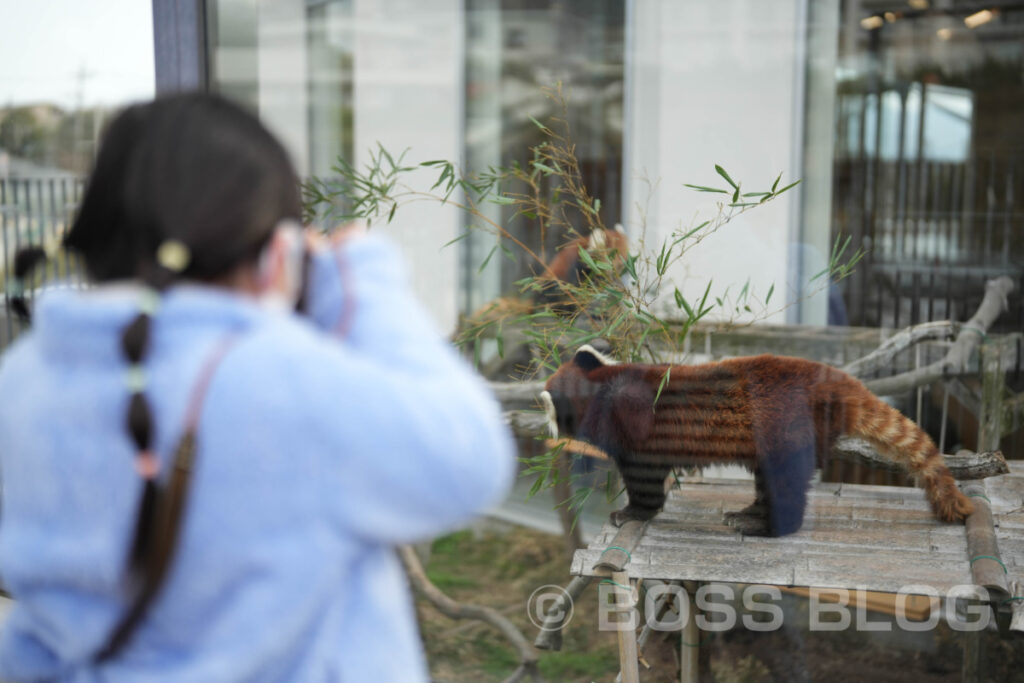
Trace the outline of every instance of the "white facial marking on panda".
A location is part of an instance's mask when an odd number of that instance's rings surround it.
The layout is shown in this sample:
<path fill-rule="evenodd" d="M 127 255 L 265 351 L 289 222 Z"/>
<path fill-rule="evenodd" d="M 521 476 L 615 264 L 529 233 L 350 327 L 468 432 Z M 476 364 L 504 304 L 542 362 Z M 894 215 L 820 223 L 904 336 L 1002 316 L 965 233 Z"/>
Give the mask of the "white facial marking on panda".
<path fill-rule="evenodd" d="M 589 241 L 589 248 L 595 250 L 600 250 L 605 248 L 607 241 L 605 231 L 600 228 L 596 228 L 591 233 Z"/>
<path fill-rule="evenodd" d="M 540 397 L 548 422 L 548 428 L 552 439 L 558 439 L 558 431 L 556 410 L 551 396 L 548 391 L 541 391 Z"/>

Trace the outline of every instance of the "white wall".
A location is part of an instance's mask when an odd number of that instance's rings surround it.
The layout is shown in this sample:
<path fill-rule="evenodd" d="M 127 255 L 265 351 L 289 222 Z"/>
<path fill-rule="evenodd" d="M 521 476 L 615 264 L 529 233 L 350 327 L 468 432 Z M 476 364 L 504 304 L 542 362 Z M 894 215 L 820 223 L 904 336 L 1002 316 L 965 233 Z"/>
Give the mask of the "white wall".
<path fill-rule="evenodd" d="M 309 145 L 306 22 L 306 9 L 304 0 L 263 0 L 259 6 L 257 53 L 258 83 L 258 106 L 261 119 L 288 147 L 298 173 L 303 176 L 309 173 Z"/>
<path fill-rule="evenodd" d="M 409 148 L 407 160 L 417 162 L 436 159 L 459 160 L 462 155 L 463 87 L 463 2 L 459 0 L 355 0 L 354 15 L 356 21 L 354 67 L 355 141 L 356 164 L 363 164 L 379 140 L 391 152 Z M 457 319 L 458 247 L 440 248 L 456 236 L 462 218 L 454 208 L 423 202 L 399 210 L 392 224 L 381 229 L 400 244 L 411 265 L 414 287 L 445 333 L 453 330 Z M 426 170 L 412 179 L 411 185 L 427 190 L 438 174 Z"/>
<path fill-rule="evenodd" d="M 801 175 L 802 145 L 803 12 L 801 0 L 718 0 L 714 2 L 678 2 L 674 0 L 646 0 L 634 3 L 633 43 L 626 136 L 629 163 L 627 195 L 632 205 L 644 201 L 648 191 L 642 176 L 658 183 L 647 210 L 647 243 L 657 244 L 675 229 L 696 224 L 715 215 L 715 195 L 699 194 L 683 187 L 683 183 L 724 186 L 713 167 L 720 163 L 748 191 L 767 190 L 778 173 L 784 170 L 783 184 Z M 774 283 L 769 322 L 785 322 L 787 312 L 779 310 L 784 301 L 796 298 L 786 285 L 798 251 L 789 246 L 798 235 L 799 193 L 791 191 L 779 199 L 737 219 L 697 247 L 671 275 L 690 301 L 702 294 L 709 279 L 713 279 L 712 294 L 721 294 L 729 284 L 736 293 L 749 276 L 753 289 L 763 297 Z M 636 240 L 640 223 L 635 207 L 628 216 L 627 230 Z"/>

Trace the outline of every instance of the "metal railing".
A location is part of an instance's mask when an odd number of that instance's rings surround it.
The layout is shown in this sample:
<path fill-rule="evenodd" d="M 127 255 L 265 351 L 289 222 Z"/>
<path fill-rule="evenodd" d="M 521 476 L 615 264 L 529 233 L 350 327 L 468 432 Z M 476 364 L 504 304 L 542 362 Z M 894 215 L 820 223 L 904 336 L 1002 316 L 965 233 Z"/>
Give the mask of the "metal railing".
<path fill-rule="evenodd" d="M 10 296 L 14 259 L 17 251 L 26 246 L 59 244 L 67 230 L 82 194 L 83 180 L 65 176 L 42 178 L 0 178 L 0 248 L 2 252 L 0 285 L 3 289 L 3 319 L 0 323 L 0 348 L 4 348 L 13 341 L 24 327 L 11 310 Z M 80 285 L 84 280 L 81 268 L 75 259 L 62 253 L 39 269 L 38 277 L 30 287 L 29 296 L 34 286 L 46 286 L 58 283 Z"/>

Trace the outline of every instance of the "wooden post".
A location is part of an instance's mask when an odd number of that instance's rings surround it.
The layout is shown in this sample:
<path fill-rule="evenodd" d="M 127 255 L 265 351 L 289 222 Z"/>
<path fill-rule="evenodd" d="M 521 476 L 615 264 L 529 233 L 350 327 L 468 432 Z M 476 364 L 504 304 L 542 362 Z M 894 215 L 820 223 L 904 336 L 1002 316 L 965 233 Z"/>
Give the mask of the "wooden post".
<path fill-rule="evenodd" d="M 1005 387 L 1005 377 L 1001 365 L 1001 343 L 985 343 L 980 348 L 980 369 L 982 377 L 981 406 L 979 417 L 979 430 L 977 451 L 981 452 L 998 449 L 1002 433 L 1002 400 Z"/>
<path fill-rule="evenodd" d="M 697 610 L 695 599 L 697 583 L 692 581 L 685 581 L 683 587 L 688 605 L 686 612 L 687 618 L 681 633 L 680 660 L 680 683 L 698 683 L 699 679 L 700 659 L 700 639 L 701 635 L 696 622 Z"/>
<path fill-rule="evenodd" d="M 612 574 L 612 580 L 616 584 L 614 588 L 615 602 L 620 614 L 629 615 L 630 626 L 618 629 L 618 640 L 622 683 L 639 683 L 638 645 L 635 624 L 632 624 L 633 615 L 637 615 L 636 604 L 632 590 L 624 587 L 633 586 L 627 572 L 617 571 Z"/>
<path fill-rule="evenodd" d="M 1012 599 L 1011 606 L 1011 618 L 1009 630 L 1014 633 L 1019 633 L 1024 632 L 1024 585 L 1019 581 L 1014 581 L 1011 585 L 1011 595 Z"/>

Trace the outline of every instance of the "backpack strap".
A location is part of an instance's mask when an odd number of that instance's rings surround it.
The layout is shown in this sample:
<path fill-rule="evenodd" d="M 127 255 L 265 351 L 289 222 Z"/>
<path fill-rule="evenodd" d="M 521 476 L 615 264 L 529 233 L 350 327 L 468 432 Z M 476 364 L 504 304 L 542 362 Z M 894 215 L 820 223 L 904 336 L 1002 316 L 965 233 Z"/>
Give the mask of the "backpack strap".
<path fill-rule="evenodd" d="M 196 448 L 196 432 L 205 397 L 214 373 L 227 353 L 237 340 L 237 335 L 229 335 L 217 344 L 201 369 L 187 406 L 183 435 L 174 451 L 169 478 L 158 498 L 148 533 L 151 540 L 142 565 L 142 575 L 132 582 L 136 587 L 130 606 L 111 633 L 105 645 L 94 658 L 96 662 L 108 661 L 117 655 L 128 643 L 160 591 L 174 558 L 188 496 Z"/>

